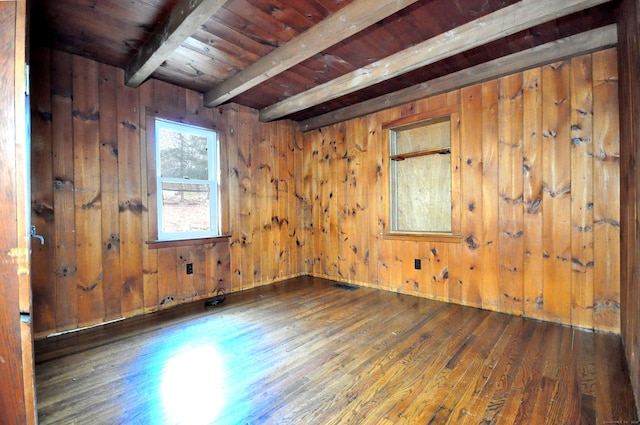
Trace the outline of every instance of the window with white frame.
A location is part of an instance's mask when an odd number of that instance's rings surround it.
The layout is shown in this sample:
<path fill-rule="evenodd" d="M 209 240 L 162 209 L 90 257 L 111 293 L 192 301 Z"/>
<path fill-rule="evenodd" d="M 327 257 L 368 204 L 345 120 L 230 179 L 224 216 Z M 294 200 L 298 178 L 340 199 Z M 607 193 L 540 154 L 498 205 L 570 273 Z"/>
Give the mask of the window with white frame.
<path fill-rule="evenodd" d="M 218 133 L 207 129 L 155 118 L 156 173 L 158 240 L 194 239 L 199 238 L 214 237 L 220 235 L 220 219 L 219 184 L 220 178 Z"/>

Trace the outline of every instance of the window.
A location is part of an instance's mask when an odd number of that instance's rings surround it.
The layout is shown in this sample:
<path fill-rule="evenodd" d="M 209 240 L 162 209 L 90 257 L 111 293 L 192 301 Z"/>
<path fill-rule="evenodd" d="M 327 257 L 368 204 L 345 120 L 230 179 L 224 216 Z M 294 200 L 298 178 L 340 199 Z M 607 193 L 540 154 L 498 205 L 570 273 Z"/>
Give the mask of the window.
<path fill-rule="evenodd" d="M 155 144 L 156 172 L 158 240 L 170 240 L 214 237 L 220 234 L 220 214 L 219 187 L 220 175 L 218 138 L 216 132 L 202 128 L 155 118 Z"/>
<path fill-rule="evenodd" d="M 457 132 L 453 135 L 452 117 L 457 117 L 457 113 L 425 118 L 425 116 L 404 118 L 383 127 L 388 129 L 389 163 L 389 221 L 391 234 L 426 235 L 455 235 L 459 227 L 459 220 L 456 216 L 456 194 L 459 194 L 459 183 L 453 171 L 456 167 L 453 160 L 457 150 L 457 143 L 452 143 L 457 136 Z"/>

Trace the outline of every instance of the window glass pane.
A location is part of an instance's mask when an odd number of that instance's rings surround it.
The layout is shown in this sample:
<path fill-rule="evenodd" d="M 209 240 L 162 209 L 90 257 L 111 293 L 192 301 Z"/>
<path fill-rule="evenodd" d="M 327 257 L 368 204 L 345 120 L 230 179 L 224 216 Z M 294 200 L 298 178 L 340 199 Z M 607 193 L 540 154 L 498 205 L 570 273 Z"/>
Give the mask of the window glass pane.
<path fill-rule="evenodd" d="M 211 230 L 210 198 L 210 184 L 204 184 L 180 183 L 170 182 L 162 182 L 162 229 L 165 233 L 186 232 L 199 232 Z"/>
<path fill-rule="evenodd" d="M 162 128 L 158 131 L 160 154 L 160 163 L 161 177 L 182 178 L 208 180 L 208 158 L 207 139 L 204 135 L 193 134 L 183 131 L 174 131 L 166 128 Z"/>
<path fill-rule="evenodd" d="M 451 183 L 450 154 L 435 154 L 437 155 L 420 156 L 396 162 L 396 174 L 395 179 L 397 186 L 395 193 L 397 206 L 396 231 L 451 232 Z"/>

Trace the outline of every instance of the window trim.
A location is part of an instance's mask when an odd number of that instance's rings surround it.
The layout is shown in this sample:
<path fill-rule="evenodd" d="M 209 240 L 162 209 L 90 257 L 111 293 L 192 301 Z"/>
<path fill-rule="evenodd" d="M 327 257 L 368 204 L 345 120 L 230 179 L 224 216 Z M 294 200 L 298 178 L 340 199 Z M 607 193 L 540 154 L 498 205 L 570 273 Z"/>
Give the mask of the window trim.
<path fill-rule="evenodd" d="M 144 151 L 142 157 L 146 164 L 147 210 L 147 239 L 146 243 L 149 248 L 158 248 L 220 243 L 229 239 L 230 235 L 228 230 L 229 222 L 228 204 L 228 157 L 226 136 L 227 132 L 225 126 L 206 117 L 193 115 L 186 117 L 148 107 L 145 110 L 145 119 L 146 143 L 143 147 Z M 155 124 L 156 119 L 197 127 L 213 131 L 217 134 L 219 180 L 218 181 L 218 230 L 219 234 L 205 237 L 167 239 L 159 240 L 158 236 L 157 195 L 156 145 Z"/>
<path fill-rule="evenodd" d="M 386 168 L 385 213 L 385 221 L 389 227 L 386 231 L 382 233 L 383 239 L 400 240 L 461 243 L 463 238 L 461 231 L 461 213 L 460 209 L 461 199 L 460 154 L 460 120 L 457 106 L 451 106 L 404 117 L 381 124 L 384 136 L 384 149 L 385 160 L 389 162 L 393 160 L 390 150 L 390 131 L 422 123 L 444 119 L 449 119 L 451 124 L 451 143 L 450 147 L 451 159 L 451 183 L 452 187 L 451 210 L 451 232 L 398 231 L 389 230 L 392 221 L 391 210 L 392 206 L 390 164 L 388 163 Z"/>
<path fill-rule="evenodd" d="M 220 213 L 220 187 L 219 183 L 220 177 L 219 158 L 220 152 L 217 132 L 203 127 L 168 120 L 156 117 L 154 121 L 156 136 L 158 131 L 164 129 L 179 132 L 191 132 L 207 139 L 207 162 L 208 167 L 206 180 L 189 180 L 190 183 L 208 186 L 210 202 L 216 204 L 210 206 L 209 213 L 210 231 L 188 232 L 164 232 L 160 224 L 163 218 L 164 210 L 163 202 L 157 201 L 158 233 L 158 241 L 199 239 L 216 237 L 221 234 L 219 221 Z M 185 178 L 162 177 L 160 168 L 161 160 L 157 143 L 155 147 L 156 171 L 156 187 L 161 188 L 163 183 L 175 182 L 180 183 L 184 182 Z M 158 193 L 158 200 L 162 196 Z"/>

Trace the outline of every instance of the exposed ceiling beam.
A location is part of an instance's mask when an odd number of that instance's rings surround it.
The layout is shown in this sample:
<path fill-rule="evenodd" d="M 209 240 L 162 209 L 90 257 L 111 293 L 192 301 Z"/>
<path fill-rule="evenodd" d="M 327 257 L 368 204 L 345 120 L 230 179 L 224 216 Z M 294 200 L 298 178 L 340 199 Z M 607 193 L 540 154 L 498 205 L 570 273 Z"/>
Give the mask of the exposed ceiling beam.
<path fill-rule="evenodd" d="M 220 8 L 225 4 L 226 0 L 181 0 L 160 27 L 144 45 L 137 54 L 125 67 L 125 81 L 128 86 L 136 87 L 148 78 L 170 55 Z"/>
<path fill-rule="evenodd" d="M 356 0 L 287 43 L 268 54 L 204 94 L 204 106 L 215 107 L 317 54 L 391 15 L 418 1 L 416 0 L 399 0 L 376 2 L 368 0 Z"/>
<path fill-rule="evenodd" d="M 575 35 L 490 61 L 429 81 L 334 111 L 300 122 L 300 130 L 304 132 L 309 131 L 397 106 L 435 95 L 502 77 L 511 74 L 598 50 L 615 45 L 617 41 L 617 26 L 613 24 L 608 26 Z"/>
<path fill-rule="evenodd" d="M 522 1 L 489 14 L 371 64 L 265 108 L 260 111 L 260 121 L 271 121 L 368 87 L 438 61 L 554 19 L 604 3 L 610 0 L 522 0 Z"/>

